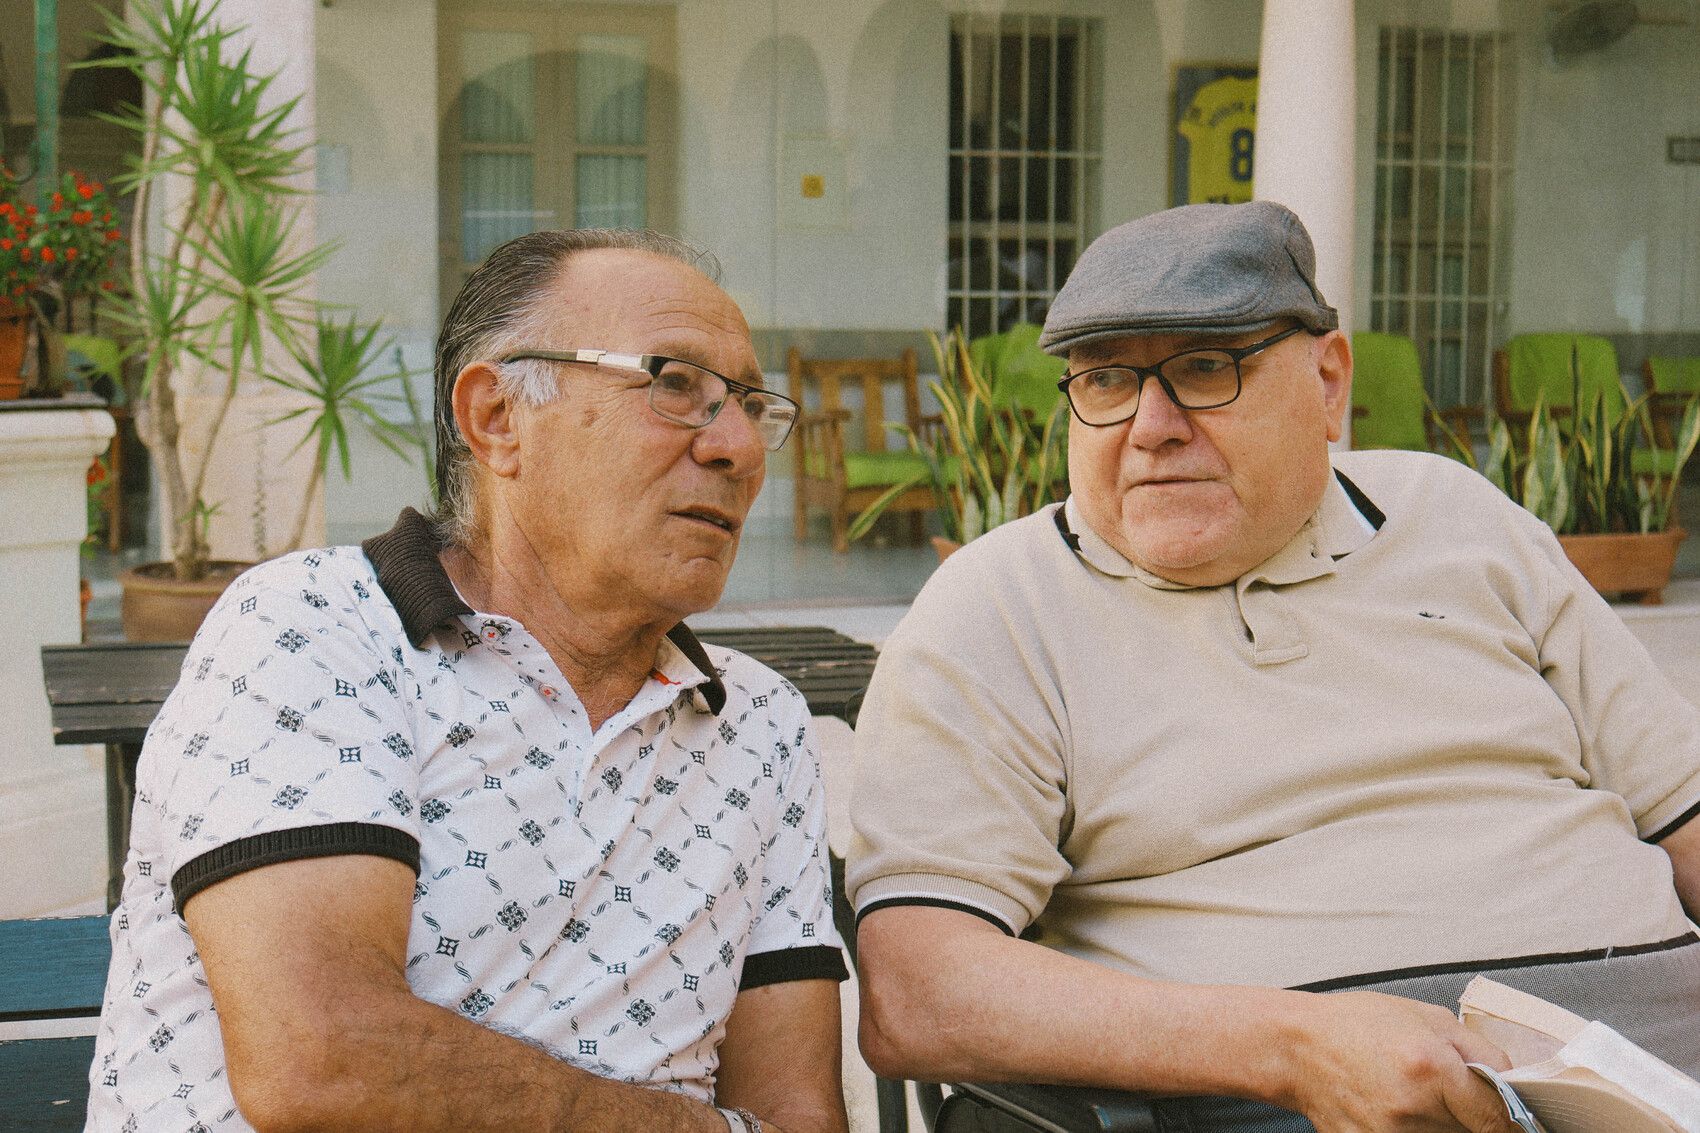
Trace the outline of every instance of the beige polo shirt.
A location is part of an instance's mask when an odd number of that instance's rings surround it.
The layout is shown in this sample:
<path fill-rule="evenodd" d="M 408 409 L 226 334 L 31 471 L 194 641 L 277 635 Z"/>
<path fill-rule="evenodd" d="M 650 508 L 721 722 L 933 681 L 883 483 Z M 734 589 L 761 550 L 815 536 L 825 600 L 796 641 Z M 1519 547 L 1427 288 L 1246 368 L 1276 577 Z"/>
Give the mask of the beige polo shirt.
<path fill-rule="evenodd" d="M 860 912 L 885 903 L 947 903 L 1071 953 L 1157 979 L 1295 986 L 1348 976 L 1670 942 L 1692 931 L 1672 887 L 1670 859 L 1651 842 L 1700 812 L 1700 713 L 1674 690 L 1616 616 L 1571 568 L 1548 529 L 1464 466 L 1422 453 L 1339 453 L 1335 464 L 1362 493 L 1360 505 L 1335 481 L 1318 514 L 1281 552 L 1231 586 L 1182 588 L 1135 568 L 1066 511 L 1080 550 L 1071 549 L 1052 509 L 987 534 L 942 565 L 885 647 L 859 722 L 849 893 Z"/>

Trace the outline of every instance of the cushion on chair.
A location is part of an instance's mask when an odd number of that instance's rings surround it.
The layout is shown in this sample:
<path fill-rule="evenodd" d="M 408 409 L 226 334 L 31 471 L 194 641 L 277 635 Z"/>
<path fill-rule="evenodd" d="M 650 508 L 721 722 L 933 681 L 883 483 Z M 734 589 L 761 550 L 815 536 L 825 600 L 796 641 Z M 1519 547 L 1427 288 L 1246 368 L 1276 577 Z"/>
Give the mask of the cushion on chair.
<path fill-rule="evenodd" d="M 1427 408 L 1420 366 L 1415 344 L 1403 335 L 1363 331 L 1352 336 L 1353 370 L 1352 405 L 1367 409 L 1367 414 L 1352 421 L 1352 443 L 1355 448 L 1428 450 L 1425 422 Z"/>
<path fill-rule="evenodd" d="M 885 452 L 848 452 L 844 454 L 847 488 L 884 487 L 927 476 L 926 460 L 919 454 L 905 449 Z"/>
<path fill-rule="evenodd" d="M 1700 391 L 1700 356 L 1688 357 L 1670 357 L 1652 356 L 1646 361 L 1652 377 L 1653 391 L 1660 393 L 1692 394 Z"/>
<path fill-rule="evenodd" d="M 1675 453 L 1667 449 L 1653 450 L 1639 447 L 1631 455 L 1632 470 L 1636 475 L 1669 478 L 1675 466 Z"/>
<path fill-rule="evenodd" d="M 1574 345 L 1581 377 L 1580 389 L 1583 404 L 1587 406 L 1595 390 L 1604 390 L 1607 413 L 1615 418 L 1624 407 L 1615 350 L 1609 341 L 1599 336 L 1562 333 L 1517 335 L 1507 342 L 1508 382 L 1513 407 L 1520 410 L 1531 410 L 1539 393 L 1544 392 L 1547 406 L 1570 406 L 1572 402 L 1571 356 Z"/>

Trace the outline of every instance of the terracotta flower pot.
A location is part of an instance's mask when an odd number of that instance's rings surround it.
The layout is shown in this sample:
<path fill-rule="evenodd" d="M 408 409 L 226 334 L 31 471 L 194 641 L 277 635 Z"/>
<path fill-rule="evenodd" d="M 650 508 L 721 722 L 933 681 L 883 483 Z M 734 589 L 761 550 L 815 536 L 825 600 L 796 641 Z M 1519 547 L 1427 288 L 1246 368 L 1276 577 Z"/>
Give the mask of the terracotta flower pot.
<path fill-rule="evenodd" d="M 186 642 L 192 639 L 201 622 L 231 582 L 254 563 L 214 560 L 206 578 L 186 582 L 175 579 L 170 562 L 147 563 L 123 571 L 119 577 L 121 588 L 121 618 L 125 638 L 130 641 L 163 642 Z"/>
<path fill-rule="evenodd" d="M 0 299 L 0 400 L 11 400 L 20 397 L 24 386 L 22 371 L 27 348 L 30 316 L 28 307 L 5 299 Z"/>
<path fill-rule="evenodd" d="M 1678 548 L 1686 536 L 1684 529 L 1674 528 L 1663 532 L 1618 534 L 1559 535 L 1559 540 L 1567 556 L 1594 588 L 1604 594 L 1617 594 L 1645 605 L 1656 605 L 1662 603 L 1662 590 L 1670 581 Z"/>

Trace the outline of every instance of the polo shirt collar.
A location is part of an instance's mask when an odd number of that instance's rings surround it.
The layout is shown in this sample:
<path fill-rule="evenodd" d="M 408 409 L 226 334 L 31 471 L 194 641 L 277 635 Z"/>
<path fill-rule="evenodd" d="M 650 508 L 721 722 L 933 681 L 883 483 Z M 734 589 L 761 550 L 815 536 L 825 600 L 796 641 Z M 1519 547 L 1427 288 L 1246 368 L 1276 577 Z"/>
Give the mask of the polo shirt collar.
<path fill-rule="evenodd" d="M 1236 581 L 1239 587 L 1259 581 L 1274 585 L 1294 583 L 1333 573 L 1335 561 L 1361 548 L 1373 538 L 1386 516 L 1355 486 L 1337 471 L 1327 484 L 1321 506 L 1287 545 Z M 1074 535 L 1077 553 L 1093 568 L 1109 576 L 1134 578 L 1150 587 L 1163 590 L 1182 590 L 1195 588 L 1163 578 L 1132 563 L 1096 533 L 1085 520 L 1073 495 L 1062 505 L 1067 534 Z"/>
<path fill-rule="evenodd" d="M 403 508 L 393 528 L 360 544 L 373 566 L 379 585 L 399 615 L 410 644 L 423 649 L 433 632 L 453 619 L 476 613 L 461 598 L 438 558 L 443 546 L 430 521 L 412 507 Z M 718 715 L 726 703 L 727 692 L 712 662 L 695 634 L 682 621 L 667 632 L 666 637 L 706 680 L 698 689 L 711 712 Z"/>

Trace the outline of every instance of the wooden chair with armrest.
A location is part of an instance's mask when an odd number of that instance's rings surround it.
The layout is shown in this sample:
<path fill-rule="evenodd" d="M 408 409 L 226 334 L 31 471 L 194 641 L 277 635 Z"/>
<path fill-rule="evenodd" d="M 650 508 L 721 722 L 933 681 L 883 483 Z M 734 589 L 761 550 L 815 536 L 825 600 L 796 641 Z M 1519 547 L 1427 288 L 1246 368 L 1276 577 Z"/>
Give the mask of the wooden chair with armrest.
<path fill-rule="evenodd" d="M 915 351 L 908 348 L 897 358 L 807 359 L 794 347 L 788 352 L 789 394 L 803 409 L 792 439 L 794 462 L 794 534 L 798 543 L 807 539 L 807 512 L 812 506 L 828 510 L 834 551 L 847 552 L 849 519 L 898 483 L 926 477 L 926 462 L 887 427 L 886 397 L 888 384 L 897 386 L 903 400 L 901 422 L 920 435 L 927 427 L 920 410 Z M 911 513 L 911 534 L 917 543 L 923 536 L 923 515 L 934 508 L 933 494 L 924 483 L 897 497 L 888 510 Z M 854 427 L 856 414 L 844 394 L 853 388 L 860 391 L 860 429 Z"/>
<path fill-rule="evenodd" d="M 1645 361 L 1643 371 L 1649 396 L 1657 443 L 1664 448 L 1674 448 L 1676 434 L 1689 403 L 1700 391 L 1700 356 L 1649 356 Z"/>
<path fill-rule="evenodd" d="M 1445 452 L 1451 447 L 1446 429 L 1467 445 L 1484 415 L 1476 406 L 1455 406 L 1436 409 L 1446 428 L 1442 429 L 1430 412 L 1416 346 L 1407 336 L 1380 332 L 1362 332 L 1352 335 L 1353 372 L 1351 441 L 1353 449 L 1400 449 Z"/>
<path fill-rule="evenodd" d="M 1562 429 L 1574 410 L 1573 397 L 1579 395 L 1584 409 L 1601 394 L 1607 414 L 1614 420 L 1624 412 L 1625 402 L 1616 352 L 1610 341 L 1600 336 L 1568 333 L 1543 333 L 1515 335 L 1493 354 L 1493 384 L 1497 412 L 1517 434 L 1527 430 L 1538 397 L 1549 408 Z M 1632 466 L 1637 476 L 1654 479 L 1668 478 L 1674 464 L 1674 454 L 1661 443 L 1660 449 L 1641 448 L 1632 453 Z M 1580 380 L 1573 383 L 1572 358 Z"/>

